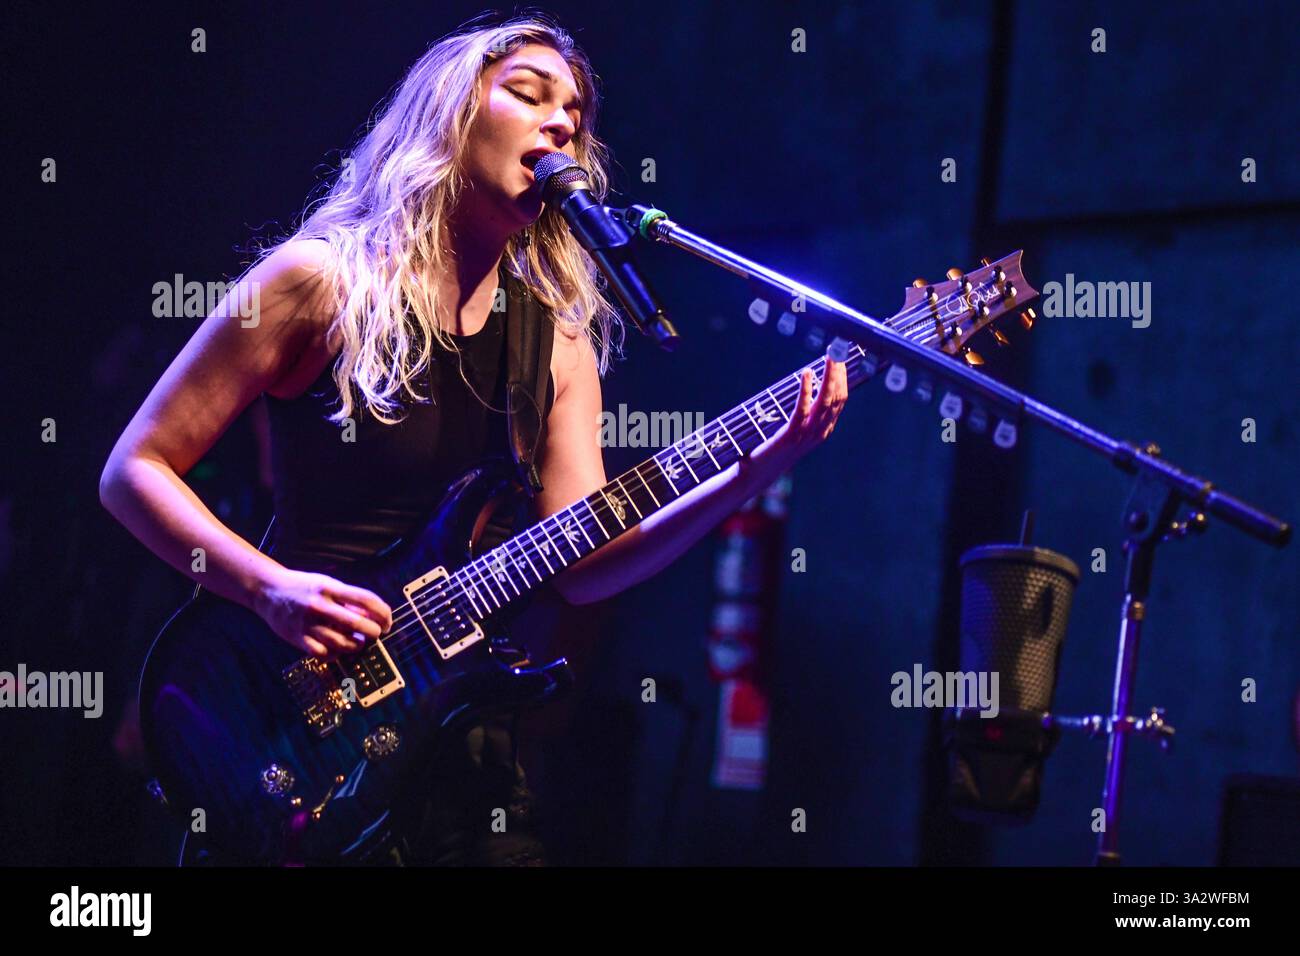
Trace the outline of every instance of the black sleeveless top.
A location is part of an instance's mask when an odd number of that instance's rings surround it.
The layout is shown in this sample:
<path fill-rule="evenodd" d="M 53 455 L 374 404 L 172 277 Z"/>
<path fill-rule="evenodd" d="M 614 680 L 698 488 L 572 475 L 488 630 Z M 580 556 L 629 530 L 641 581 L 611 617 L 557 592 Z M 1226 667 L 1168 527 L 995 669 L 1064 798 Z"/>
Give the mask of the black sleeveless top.
<path fill-rule="evenodd" d="M 458 369 L 458 355 L 433 343 L 437 373 L 424 375 L 416 390 L 425 401 L 404 400 L 405 417 L 393 426 L 380 423 L 359 400 L 351 416 L 356 424 L 352 441 L 345 441 L 343 428 L 327 418 L 339 408 L 339 395 L 332 379 L 333 360 L 301 395 L 288 401 L 268 396 L 275 519 L 269 551 L 281 564 L 300 570 L 319 570 L 372 555 L 415 529 L 437 503 L 446 484 L 486 456 L 511 454 L 505 413 L 507 368 L 505 349 L 506 311 L 491 311 L 482 331 L 469 336 L 451 336 L 460 349 L 459 364 L 472 388 L 498 412 L 487 409 L 469 390 Z M 434 390 L 436 402 L 426 401 Z"/>

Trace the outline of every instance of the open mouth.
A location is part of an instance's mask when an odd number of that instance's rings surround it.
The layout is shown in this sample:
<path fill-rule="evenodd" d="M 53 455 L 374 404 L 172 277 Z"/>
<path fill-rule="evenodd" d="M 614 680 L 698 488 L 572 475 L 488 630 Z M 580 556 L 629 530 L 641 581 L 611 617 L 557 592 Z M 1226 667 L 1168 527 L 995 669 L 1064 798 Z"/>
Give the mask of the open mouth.
<path fill-rule="evenodd" d="M 552 149 L 536 148 L 523 155 L 520 161 L 525 167 L 532 171 L 542 157 L 557 151 Z"/>

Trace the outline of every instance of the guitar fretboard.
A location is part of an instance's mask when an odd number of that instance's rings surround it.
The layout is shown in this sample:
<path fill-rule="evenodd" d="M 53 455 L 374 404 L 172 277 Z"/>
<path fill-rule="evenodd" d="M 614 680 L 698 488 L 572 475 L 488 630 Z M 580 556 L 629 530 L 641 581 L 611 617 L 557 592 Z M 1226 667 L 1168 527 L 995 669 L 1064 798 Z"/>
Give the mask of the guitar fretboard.
<path fill-rule="evenodd" d="M 445 581 L 438 607 L 451 609 L 456 619 L 467 613 L 481 621 L 554 576 L 750 454 L 784 427 L 796 410 L 802 373 L 810 368 L 817 389 L 825 372 L 826 356 L 822 356 L 610 481 L 589 496 L 533 525 L 459 569 Z M 909 291 L 909 307 L 885 321 L 896 333 L 926 347 L 939 348 L 954 340 L 962 341 L 1022 300 L 1038 295 L 1024 280 L 1019 269 L 1020 251 L 971 273 Z M 884 365 L 855 344 L 847 349 L 846 370 L 850 390 L 870 378 Z"/>
<path fill-rule="evenodd" d="M 480 619 L 497 611 L 610 541 L 751 453 L 780 430 L 796 410 L 803 369 L 812 369 L 814 389 L 820 385 L 827 360 L 823 356 L 764 390 L 612 480 L 592 494 L 533 525 L 456 571 L 448 585 L 462 590 L 471 611 Z M 860 345 L 849 347 L 845 373 L 851 390 L 875 373 Z"/>

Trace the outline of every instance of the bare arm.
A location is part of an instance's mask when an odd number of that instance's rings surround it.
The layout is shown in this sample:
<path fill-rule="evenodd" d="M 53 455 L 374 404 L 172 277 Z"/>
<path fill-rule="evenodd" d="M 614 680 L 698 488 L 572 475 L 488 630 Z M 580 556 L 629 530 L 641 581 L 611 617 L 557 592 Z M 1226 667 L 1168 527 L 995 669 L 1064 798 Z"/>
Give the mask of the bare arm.
<path fill-rule="evenodd" d="M 320 575 L 306 576 L 288 570 L 223 525 L 181 479 L 257 396 L 282 379 L 306 353 L 323 347 L 328 322 L 318 276 L 326 249 L 323 243 L 301 242 L 286 245 L 258 264 L 204 322 L 158 381 L 117 442 L 100 477 L 100 498 L 105 507 L 163 561 L 217 594 L 271 619 L 274 604 L 315 602 L 328 620 L 308 621 L 298 636 L 285 633 L 297 626 L 286 619 L 277 634 L 317 655 L 355 648 L 349 627 L 372 637 L 380 633 L 378 626 L 343 604 L 368 608 L 377 621 L 389 613 L 378 597 Z M 204 571 L 195 571 L 195 549 L 202 549 Z M 311 596 L 302 592 L 313 587 L 319 592 Z"/>
<path fill-rule="evenodd" d="M 848 393 L 845 365 L 828 360 L 824 384 L 814 403 L 810 373 L 804 376 L 797 408 L 788 424 L 757 448 L 751 456 L 707 480 L 556 576 L 553 586 L 571 604 L 586 604 L 607 598 L 658 573 L 748 500 L 756 495 L 830 434 Z M 600 385 L 593 351 L 585 339 L 572 339 L 556 334 L 557 395 L 548 420 L 548 432 L 540 469 L 544 490 L 537 495 L 540 516 L 548 517 L 605 485 L 606 479 L 599 443 Z"/>

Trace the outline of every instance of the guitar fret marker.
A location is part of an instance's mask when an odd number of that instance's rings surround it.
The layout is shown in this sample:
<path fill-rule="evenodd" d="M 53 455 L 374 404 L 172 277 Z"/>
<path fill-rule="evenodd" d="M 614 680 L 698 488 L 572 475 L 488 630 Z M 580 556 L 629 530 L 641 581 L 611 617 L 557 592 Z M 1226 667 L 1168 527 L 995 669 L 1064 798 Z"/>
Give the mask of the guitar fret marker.
<path fill-rule="evenodd" d="M 553 550 L 555 554 L 565 568 L 569 565 L 564 557 L 560 549 L 554 545 L 554 541 L 546 527 L 546 523 L 544 522 L 538 525 L 546 539 L 541 546 L 544 554 L 549 553 Z"/>
<path fill-rule="evenodd" d="M 498 549 L 490 552 L 493 556 L 489 564 L 493 571 L 493 575 L 499 583 L 503 581 L 509 584 L 515 591 L 517 597 L 522 593 L 509 575 L 504 560 L 503 553 L 498 553 L 503 549 Z"/>
<path fill-rule="evenodd" d="M 609 507 L 624 529 L 626 529 L 626 521 L 625 523 L 626 511 L 622 502 L 616 494 L 612 496 L 608 494 L 603 489 L 599 492 L 605 499 Z"/>
<path fill-rule="evenodd" d="M 554 570 L 546 556 L 548 547 L 544 541 L 541 546 L 537 544 L 531 528 L 529 528 L 526 533 L 546 565 L 550 573 L 555 574 Z"/>
<path fill-rule="evenodd" d="M 485 573 L 485 568 L 481 566 L 481 558 L 475 561 L 469 566 L 478 577 L 478 588 L 481 593 L 485 593 L 490 600 L 497 605 L 497 610 L 502 606 L 491 586 L 492 578 Z M 501 593 L 505 594 L 504 589 Z"/>
<path fill-rule="evenodd" d="M 568 542 L 575 555 L 579 558 L 583 557 L 573 542 L 578 538 L 580 526 L 571 515 L 570 518 L 561 524 L 558 529 L 562 538 Z"/>
<path fill-rule="evenodd" d="M 491 613 L 491 609 L 478 589 L 478 585 L 474 583 L 470 580 L 464 592 L 469 595 L 469 604 L 473 605 L 475 613 L 483 617 Z M 478 610 L 478 605 L 483 605 L 485 610 Z M 473 599 L 477 597 L 477 601 Z"/>
<path fill-rule="evenodd" d="M 766 390 L 767 395 L 773 399 L 774 404 L 776 404 L 778 410 L 785 419 L 788 422 L 791 416 L 785 412 L 782 404 L 772 393 L 770 389 Z"/>
<path fill-rule="evenodd" d="M 653 456 L 651 460 L 653 460 L 659 468 L 660 471 L 668 482 L 674 494 L 680 494 L 671 476 L 664 468 L 663 464 L 659 461 L 657 456 Z"/>
<path fill-rule="evenodd" d="M 721 472 L 723 467 L 711 450 L 713 448 L 720 448 L 723 444 L 723 432 L 720 427 L 715 433 L 713 439 L 704 446 L 706 451 L 709 455 L 718 471 Z"/>
<path fill-rule="evenodd" d="M 779 411 L 769 411 L 763 408 L 761 399 L 755 403 L 755 410 L 761 413 L 759 421 L 774 422 L 780 420 L 781 416 Z"/>
<path fill-rule="evenodd" d="M 528 577 L 526 569 L 519 561 L 519 553 L 511 553 L 510 547 L 511 541 L 507 539 L 500 547 L 501 552 L 510 563 L 524 585 L 525 589 L 531 586 Z"/>
<path fill-rule="evenodd" d="M 691 467 L 685 456 L 680 450 L 673 446 L 677 453 L 680 460 L 690 474 L 696 485 L 700 483 L 699 477 Z"/>
<path fill-rule="evenodd" d="M 631 494 L 626 489 L 623 485 L 620 478 L 616 478 L 614 483 L 618 484 L 619 488 L 623 493 L 627 502 L 631 504 L 633 508 L 637 513 L 638 520 L 644 517 Z"/>
<path fill-rule="evenodd" d="M 541 583 L 543 579 L 542 575 L 536 569 L 527 553 L 526 549 L 520 544 L 518 547 L 519 553 L 522 554 L 529 567 L 532 569 L 533 573 L 537 578 L 539 583 Z"/>
<path fill-rule="evenodd" d="M 763 431 L 746 406 L 742 404 L 741 408 L 749 418 L 755 429 L 764 440 L 768 437 Z"/>

